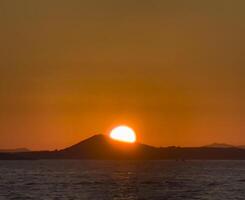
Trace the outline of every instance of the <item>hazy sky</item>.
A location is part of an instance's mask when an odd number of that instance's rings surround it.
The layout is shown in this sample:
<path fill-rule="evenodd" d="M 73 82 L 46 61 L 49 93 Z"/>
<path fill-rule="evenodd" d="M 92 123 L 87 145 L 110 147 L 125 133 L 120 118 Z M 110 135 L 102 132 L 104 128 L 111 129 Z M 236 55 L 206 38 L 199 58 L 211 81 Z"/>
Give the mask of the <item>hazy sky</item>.
<path fill-rule="evenodd" d="M 58 149 L 77 142 L 96 133 L 107 133 L 113 125 L 128 124 L 135 129 L 141 142 L 159 146 L 175 145 L 188 146 L 195 146 L 218 142 L 224 142 L 234 144 L 245 144 L 245 111 L 244 107 L 245 97 L 245 0 L 188 0 L 184 1 L 176 0 L 124 0 L 120 1 L 110 0 L 45 0 L 41 1 L 25 0 L 0 0 L 0 148 L 27 147 L 33 149 Z"/>

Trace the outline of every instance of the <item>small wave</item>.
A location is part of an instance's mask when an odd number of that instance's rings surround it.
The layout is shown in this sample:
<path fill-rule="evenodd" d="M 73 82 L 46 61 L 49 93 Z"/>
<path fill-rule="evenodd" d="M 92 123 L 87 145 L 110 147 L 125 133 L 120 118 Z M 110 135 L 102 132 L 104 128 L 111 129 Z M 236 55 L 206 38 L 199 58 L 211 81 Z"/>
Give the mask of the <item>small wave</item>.
<path fill-rule="evenodd" d="M 98 185 L 102 184 L 102 182 L 96 181 L 82 181 L 80 182 L 74 183 L 74 185 Z"/>
<path fill-rule="evenodd" d="M 212 182 L 207 184 L 208 187 L 212 187 L 220 185 L 220 183 L 216 182 Z"/>

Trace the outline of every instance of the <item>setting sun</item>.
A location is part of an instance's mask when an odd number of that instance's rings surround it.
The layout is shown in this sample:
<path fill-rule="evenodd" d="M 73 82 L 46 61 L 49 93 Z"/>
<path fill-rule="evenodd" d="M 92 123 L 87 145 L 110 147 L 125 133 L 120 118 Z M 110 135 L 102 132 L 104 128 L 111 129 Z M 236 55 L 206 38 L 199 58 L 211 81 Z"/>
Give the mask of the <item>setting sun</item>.
<path fill-rule="evenodd" d="M 136 135 L 134 131 L 134 130 L 129 127 L 125 126 L 119 126 L 115 128 L 110 132 L 110 136 L 112 139 L 124 142 L 133 143 L 136 141 Z"/>

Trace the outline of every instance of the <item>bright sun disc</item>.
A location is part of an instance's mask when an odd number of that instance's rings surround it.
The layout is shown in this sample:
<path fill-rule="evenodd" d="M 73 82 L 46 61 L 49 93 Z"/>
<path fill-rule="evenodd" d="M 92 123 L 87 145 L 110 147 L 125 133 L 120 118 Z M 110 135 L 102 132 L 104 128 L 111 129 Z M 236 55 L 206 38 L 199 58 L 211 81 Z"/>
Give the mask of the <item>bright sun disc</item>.
<path fill-rule="evenodd" d="M 136 135 L 133 129 L 130 128 L 126 126 L 120 126 L 115 128 L 110 132 L 110 136 L 112 139 L 124 142 L 133 143 L 136 141 Z"/>

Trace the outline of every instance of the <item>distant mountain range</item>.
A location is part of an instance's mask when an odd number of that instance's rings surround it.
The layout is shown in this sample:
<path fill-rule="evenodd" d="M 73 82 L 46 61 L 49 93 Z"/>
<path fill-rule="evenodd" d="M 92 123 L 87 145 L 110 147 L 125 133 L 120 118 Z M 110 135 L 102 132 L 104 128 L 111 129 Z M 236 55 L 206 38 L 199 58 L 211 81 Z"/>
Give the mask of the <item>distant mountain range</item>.
<path fill-rule="evenodd" d="M 241 145 L 239 146 L 238 147 L 238 148 L 245 149 L 245 145 Z"/>
<path fill-rule="evenodd" d="M 32 151 L 26 148 L 17 148 L 15 149 L 0 149 L 0 152 L 3 153 L 3 152 L 7 153 L 11 153 L 24 152 L 28 152 Z"/>
<path fill-rule="evenodd" d="M 28 152 L 6 153 L 0 153 L 0 160 L 26 160 L 49 159 L 73 159 L 114 160 L 162 160 L 166 159 L 179 160 L 189 160 L 193 159 L 208 160 L 245 160 L 245 149 L 229 146 L 222 144 L 216 144 L 210 145 L 203 147 L 161 147 L 159 148 L 139 143 L 126 143 L 113 140 L 108 137 L 104 135 L 96 135 L 84 140 L 79 143 L 69 147 L 61 150 L 51 151 L 36 151 Z"/>
<path fill-rule="evenodd" d="M 202 147 L 218 148 L 238 148 L 245 149 L 245 145 L 236 146 L 228 144 L 222 143 L 215 143 L 208 145 Z"/>

